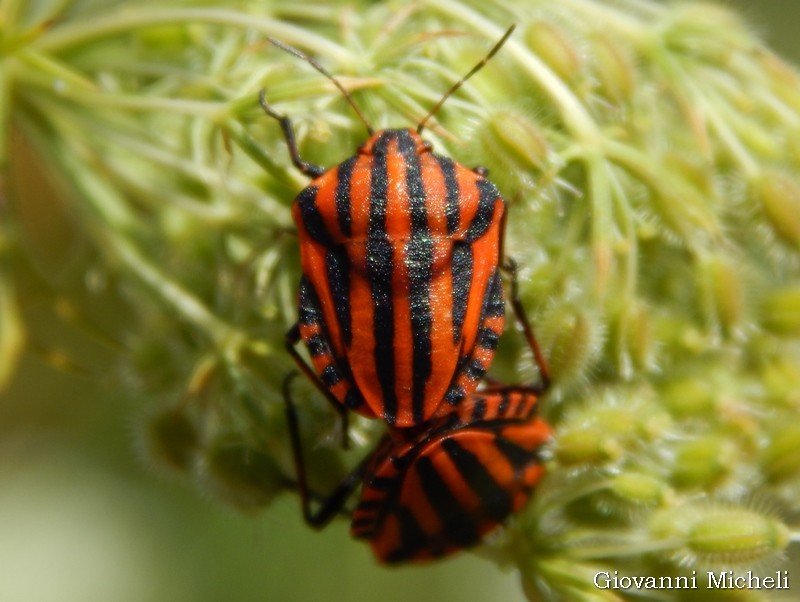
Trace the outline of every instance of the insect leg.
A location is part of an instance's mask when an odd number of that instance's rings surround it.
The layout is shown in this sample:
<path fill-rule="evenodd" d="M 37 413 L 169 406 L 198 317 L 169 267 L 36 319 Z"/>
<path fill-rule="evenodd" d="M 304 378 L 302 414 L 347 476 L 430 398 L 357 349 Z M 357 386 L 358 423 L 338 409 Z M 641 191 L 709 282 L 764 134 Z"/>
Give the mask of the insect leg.
<path fill-rule="evenodd" d="M 508 274 L 510 283 L 510 291 L 509 300 L 516 319 L 521 326 L 539 372 L 541 381 L 535 388 L 542 392 L 546 391 L 549 387 L 550 381 L 550 376 L 548 364 L 542 352 L 529 321 L 525 310 L 519 297 L 518 286 L 518 266 L 514 259 L 505 255 L 505 241 L 508 211 L 503 214 L 500 232 L 500 268 Z"/>
<path fill-rule="evenodd" d="M 266 93 L 265 89 L 261 89 L 259 93 L 259 104 L 266 114 L 278 121 L 282 130 L 289 152 L 292 162 L 301 172 L 312 178 L 318 177 L 325 172 L 325 168 L 302 160 L 299 153 L 292 123 L 288 117 L 276 111 L 270 106 L 266 100 Z"/>
<path fill-rule="evenodd" d="M 539 371 L 541 381 L 538 387 L 542 392 L 548 389 L 550 381 L 549 367 L 539 345 L 529 321 L 524 307 L 519 297 L 518 286 L 518 273 L 516 261 L 513 258 L 507 257 L 503 260 L 502 269 L 508 273 L 510 284 L 510 290 L 509 301 L 515 316 L 522 329 Z"/>
<path fill-rule="evenodd" d="M 368 455 L 347 475 L 343 479 L 331 493 L 321 501 L 316 511 L 312 511 L 311 504 L 311 496 L 308 485 L 298 419 L 295 405 L 291 395 L 291 381 L 297 373 L 293 372 L 286 376 L 283 385 L 283 394 L 287 424 L 290 436 L 298 489 L 300 495 L 304 520 L 311 526 L 318 529 L 324 527 L 337 514 L 342 511 L 347 500 L 355 489 L 362 481 L 373 454 Z"/>

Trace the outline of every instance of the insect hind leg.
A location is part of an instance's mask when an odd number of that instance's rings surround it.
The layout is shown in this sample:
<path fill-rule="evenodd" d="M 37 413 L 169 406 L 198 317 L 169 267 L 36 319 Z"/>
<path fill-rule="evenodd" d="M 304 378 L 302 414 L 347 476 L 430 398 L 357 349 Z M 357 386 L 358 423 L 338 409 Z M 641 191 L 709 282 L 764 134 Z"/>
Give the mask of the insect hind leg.
<path fill-rule="evenodd" d="M 312 496 L 308 486 L 305 462 L 297 412 L 291 393 L 291 382 L 298 372 L 290 372 L 285 378 L 283 384 L 283 394 L 285 405 L 285 411 L 295 467 L 297 488 L 300 495 L 303 517 L 307 524 L 313 528 L 320 529 L 326 525 L 338 514 L 343 511 L 348 498 L 363 480 L 368 466 L 372 459 L 373 454 L 367 455 L 349 474 L 344 477 L 333 491 L 321 500 L 318 508 L 314 511 L 311 506 Z"/>

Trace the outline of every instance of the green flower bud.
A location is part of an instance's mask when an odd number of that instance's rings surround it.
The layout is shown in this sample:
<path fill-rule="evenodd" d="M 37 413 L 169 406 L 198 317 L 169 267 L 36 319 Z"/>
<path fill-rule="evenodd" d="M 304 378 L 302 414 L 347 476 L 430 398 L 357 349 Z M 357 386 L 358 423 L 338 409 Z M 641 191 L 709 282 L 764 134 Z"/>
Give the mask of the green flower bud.
<path fill-rule="evenodd" d="M 661 396 L 662 404 L 677 418 L 683 418 L 695 416 L 702 417 L 711 417 L 717 409 L 717 403 L 712 384 L 706 379 L 702 379 L 694 373 L 687 378 L 676 378 L 667 382 L 663 387 Z"/>
<path fill-rule="evenodd" d="M 612 102 L 619 104 L 627 102 L 632 98 L 636 80 L 636 71 L 630 57 L 625 51 L 620 43 L 605 34 L 597 34 L 592 39 L 592 56 L 595 76 L 597 77 L 601 93 Z"/>
<path fill-rule="evenodd" d="M 527 29 L 525 36 L 525 41 L 534 53 L 544 62 L 562 79 L 568 82 L 575 82 L 583 70 L 583 64 L 580 53 L 566 31 L 551 22 L 543 21 L 535 21 Z"/>
<path fill-rule="evenodd" d="M 617 460 L 627 452 L 637 449 L 654 438 L 662 435 L 669 423 L 669 418 L 662 412 L 650 404 L 632 401 L 624 404 L 601 400 L 593 400 L 590 404 L 578 410 L 572 411 L 563 419 L 558 430 L 554 452 L 558 462 L 565 465 L 575 465 L 596 466 Z"/>
<path fill-rule="evenodd" d="M 565 305 L 549 312 L 542 320 L 541 337 L 544 344 L 544 352 L 549 364 L 552 380 L 560 387 L 566 387 L 585 376 L 598 352 L 601 341 L 601 330 L 597 321 L 586 312 L 574 307 Z"/>
<path fill-rule="evenodd" d="M 635 468 L 629 469 L 623 468 L 621 472 L 607 478 L 591 483 L 592 477 L 598 478 L 590 472 L 586 476 L 587 484 L 585 488 L 589 493 L 579 497 L 567 507 L 565 513 L 582 526 L 590 525 L 602 532 L 613 525 L 619 528 L 625 525 L 635 524 L 655 508 L 672 503 L 676 495 L 662 477 L 646 473 L 644 469 Z M 581 490 L 582 486 L 578 484 L 577 490 Z"/>
<path fill-rule="evenodd" d="M 153 415 L 146 420 L 143 431 L 143 441 L 144 451 L 150 460 L 157 468 L 163 467 L 179 473 L 187 473 L 192 467 L 198 451 L 200 442 L 200 437 L 195 424 L 191 417 L 184 410 L 171 408 Z"/>
<path fill-rule="evenodd" d="M 676 486 L 680 488 L 695 487 L 712 488 L 718 485 L 723 478 L 730 474 L 738 459 L 735 443 L 724 437 L 711 435 L 695 440 L 679 444 L 675 451 L 675 456 L 672 466 L 672 480 Z"/>
<path fill-rule="evenodd" d="M 554 556 L 543 559 L 538 559 L 532 567 L 522 571 L 522 586 L 526 596 L 531 602 L 536 602 L 548 600 L 555 600 L 589 602 L 621 602 L 618 592 L 611 589 L 600 589 L 594 585 L 594 576 L 608 568 L 601 565 L 592 564 L 569 558 L 562 558 Z"/>
<path fill-rule="evenodd" d="M 709 204 L 709 199 L 687 181 L 680 178 L 675 174 L 666 179 L 656 182 L 651 194 L 649 206 L 654 210 L 664 225 L 668 228 L 671 233 L 690 243 L 694 243 L 718 232 L 719 226 Z"/>
<path fill-rule="evenodd" d="M 256 448 L 249 446 L 236 436 L 220 436 L 210 443 L 204 452 L 201 467 L 202 482 L 208 486 L 214 494 L 226 501 L 242 509 L 254 509 L 268 504 L 274 496 L 285 488 L 287 481 L 272 456 Z"/>
<path fill-rule="evenodd" d="M 767 393 L 768 398 L 774 407 L 788 410 L 793 412 L 800 408 L 800 357 L 790 355 L 786 357 L 778 357 L 770 358 L 763 368 L 759 379 L 762 383 Z"/>
<path fill-rule="evenodd" d="M 764 297 L 761 306 L 761 322 L 766 328 L 779 335 L 793 337 L 800 336 L 800 286 L 791 286 L 775 290 Z"/>
<path fill-rule="evenodd" d="M 632 506 L 640 506 L 644 507 L 659 506 L 669 503 L 674 499 L 674 494 L 662 479 L 639 472 L 624 472 L 610 479 L 609 489 L 616 497 Z"/>
<path fill-rule="evenodd" d="M 735 266 L 727 259 L 720 255 L 711 255 L 702 259 L 699 263 L 696 275 L 696 279 L 701 299 L 701 305 L 705 310 L 707 322 L 720 328 L 724 334 L 732 334 L 743 321 L 745 312 L 745 297 L 741 266 Z"/>
<path fill-rule="evenodd" d="M 531 181 L 547 162 L 550 150 L 542 130 L 539 125 L 528 116 L 511 109 L 501 109 L 491 112 L 482 123 L 475 137 L 477 148 L 482 149 L 480 161 L 485 162 L 488 156 L 487 165 L 490 169 L 493 177 L 500 171 L 499 178 L 516 174 L 524 180 Z"/>
<path fill-rule="evenodd" d="M 656 512 L 650 522 L 650 534 L 658 540 L 672 543 L 674 555 L 683 560 L 711 566 L 720 564 L 748 566 L 773 559 L 784 551 L 790 540 L 790 532 L 782 522 L 762 509 L 715 502 L 695 502 Z"/>
<path fill-rule="evenodd" d="M 726 65 L 734 49 L 750 50 L 755 44 L 737 14 L 721 6 L 703 3 L 679 5 L 669 20 L 669 27 L 664 33 L 665 42 L 677 53 L 684 53 L 687 57 L 717 65 Z"/>
<path fill-rule="evenodd" d="M 610 356 L 616 359 L 616 368 L 623 378 L 631 378 L 635 372 L 649 368 L 652 362 L 654 351 L 654 339 L 649 310 L 644 304 L 635 302 L 623 304 L 618 311 L 610 316 L 608 343 L 611 351 Z"/>
<path fill-rule="evenodd" d="M 800 183 L 794 178 L 783 172 L 769 169 L 751 183 L 751 194 L 760 207 L 763 216 L 778 238 L 794 249 L 800 249 Z"/>
<path fill-rule="evenodd" d="M 771 483 L 778 484 L 796 480 L 800 474 L 800 423 L 792 422 L 782 422 L 769 431 L 769 438 L 760 458 L 760 465 L 766 480 Z"/>

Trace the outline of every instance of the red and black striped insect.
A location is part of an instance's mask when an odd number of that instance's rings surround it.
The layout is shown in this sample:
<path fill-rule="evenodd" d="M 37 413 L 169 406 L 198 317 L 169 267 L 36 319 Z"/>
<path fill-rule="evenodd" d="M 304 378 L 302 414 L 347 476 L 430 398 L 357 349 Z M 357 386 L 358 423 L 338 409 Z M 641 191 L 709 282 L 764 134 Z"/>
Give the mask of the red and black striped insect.
<path fill-rule="evenodd" d="M 544 473 L 540 450 L 551 436 L 549 425 L 537 415 L 538 396 L 533 389 L 521 387 L 498 387 L 474 392 L 452 413 L 431 424 L 429 428 L 410 437 L 405 435 L 394 440 L 387 436 L 366 468 L 360 500 L 352 513 L 351 533 L 354 537 L 369 541 L 375 555 L 382 562 L 426 561 L 448 555 L 479 543 L 483 536 L 501 524 L 510 515 L 522 509 Z"/>
<path fill-rule="evenodd" d="M 524 504 L 543 471 L 539 450 L 551 431 L 536 414 L 538 395 L 548 382 L 547 368 L 517 297 L 513 269 L 511 303 L 539 367 L 543 387 L 495 386 L 476 391 L 493 357 L 504 323 L 504 295 L 500 276 L 505 203 L 483 168 L 468 169 L 434 152 L 419 136 L 427 121 L 453 92 L 490 59 L 513 31 L 513 26 L 469 73 L 450 89 L 414 130 L 404 129 L 373 131 L 343 86 L 311 57 L 273 40 L 276 45 L 304 59 L 339 87 L 371 135 L 354 156 L 329 171 L 301 160 L 290 120 L 267 104 L 263 90 L 259 99 L 265 112 L 280 122 L 294 166 L 315 180 L 297 196 L 292 208 L 299 234 L 303 275 L 300 286 L 298 323 L 287 333 L 287 346 L 298 366 L 345 418 L 348 410 L 383 419 L 391 427 L 378 445 L 312 513 L 296 409 L 290 395 L 291 374 L 284 383 L 284 397 L 304 516 L 310 525 L 320 528 L 344 508 L 355 488 L 362 487 L 361 500 L 352 513 L 352 535 L 370 541 L 377 557 L 384 562 L 419 561 L 446 555 L 475 543 Z M 300 339 L 307 345 L 312 365 L 306 363 L 295 348 Z"/>
<path fill-rule="evenodd" d="M 280 122 L 294 166 L 314 180 L 295 199 L 291 211 L 299 233 L 302 271 L 298 322 L 287 334 L 287 346 L 298 365 L 346 420 L 347 409 L 385 421 L 388 425 L 404 428 L 422 424 L 450 410 L 475 389 L 491 363 L 504 322 L 503 293 L 499 271 L 505 202 L 482 168 L 469 169 L 435 152 L 419 135 L 430 117 L 454 91 L 492 57 L 513 31 L 513 26 L 463 79 L 455 84 L 414 130 L 388 129 L 374 132 L 346 90 L 316 61 L 295 49 L 273 40 L 274 44 L 313 65 L 339 88 L 367 128 L 370 137 L 353 156 L 330 170 L 301 160 L 290 120 L 267 104 L 263 90 L 259 99 L 266 113 Z M 294 347 L 301 340 L 306 343 L 313 367 L 305 363 Z"/>

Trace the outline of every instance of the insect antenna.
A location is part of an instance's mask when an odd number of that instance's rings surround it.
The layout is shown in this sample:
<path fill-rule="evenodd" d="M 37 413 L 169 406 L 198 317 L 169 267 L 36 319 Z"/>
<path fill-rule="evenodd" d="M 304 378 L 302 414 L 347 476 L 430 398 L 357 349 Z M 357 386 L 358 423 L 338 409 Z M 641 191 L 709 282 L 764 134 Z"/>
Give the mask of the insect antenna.
<path fill-rule="evenodd" d="M 516 26 L 512 24 L 484 58 L 479 62 L 464 76 L 447 90 L 439 101 L 419 123 L 416 129 L 417 133 L 421 133 L 427 122 L 441 107 L 447 99 L 463 85 L 466 81 L 483 67 L 496 53 L 503 45 L 513 32 Z"/>
<path fill-rule="evenodd" d="M 315 59 L 299 50 L 276 39 L 269 37 L 267 38 L 273 45 L 290 54 L 305 61 L 334 84 L 344 97 L 366 128 L 370 137 L 374 133 L 372 128 L 362 112 L 349 93 L 337 79 L 319 63 Z"/>

